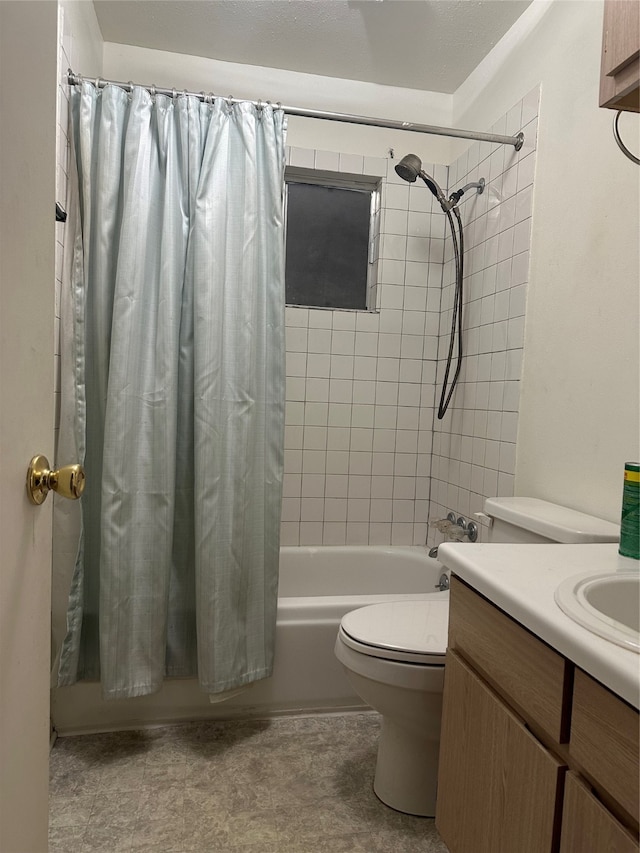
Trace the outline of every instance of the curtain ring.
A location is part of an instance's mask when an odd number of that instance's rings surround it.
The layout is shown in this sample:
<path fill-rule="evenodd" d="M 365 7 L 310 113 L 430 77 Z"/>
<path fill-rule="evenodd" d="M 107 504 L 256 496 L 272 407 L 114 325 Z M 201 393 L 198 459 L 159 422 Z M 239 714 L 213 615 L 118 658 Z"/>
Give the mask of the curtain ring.
<path fill-rule="evenodd" d="M 155 83 L 153 83 L 149 88 L 149 92 L 152 99 L 155 103 L 157 92 Z"/>
<path fill-rule="evenodd" d="M 228 95 L 226 99 L 225 100 L 227 106 L 228 112 L 232 112 L 233 108 L 233 95 Z"/>
<path fill-rule="evenodd" d="M 96 89 L 97 90 L 99 90 L 101 88 L 100 84 L 102 79 L 101 77 L 97 77 L 96 79 L 95 77 L 94 85 Z"/>
<path fill-rule="evenodd" d="M 172 91 L 172 99 L 175 100 L 177 96 L 177 93 L 175 88 L 173 88 Z"/>

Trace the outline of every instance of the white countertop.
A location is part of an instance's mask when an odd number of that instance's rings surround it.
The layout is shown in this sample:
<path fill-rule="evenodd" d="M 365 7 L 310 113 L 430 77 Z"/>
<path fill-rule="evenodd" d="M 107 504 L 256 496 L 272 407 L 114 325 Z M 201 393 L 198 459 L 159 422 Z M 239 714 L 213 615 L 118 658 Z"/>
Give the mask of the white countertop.
<path fill-rule="evenodd" d="M 636 708 L 640 708 L 640 654 L 598 636 L 575 622 L 561 610 L 554 600 L 555 588 L 566 578 L 590 571 L 597 572 L 640 571 L 639 561 L 617 555 L 618 544 L 558 545 L 535 544 L 531 545 L 444 543 L 439 546 L 438 558 L 448 569 L 563 655 Z"/>

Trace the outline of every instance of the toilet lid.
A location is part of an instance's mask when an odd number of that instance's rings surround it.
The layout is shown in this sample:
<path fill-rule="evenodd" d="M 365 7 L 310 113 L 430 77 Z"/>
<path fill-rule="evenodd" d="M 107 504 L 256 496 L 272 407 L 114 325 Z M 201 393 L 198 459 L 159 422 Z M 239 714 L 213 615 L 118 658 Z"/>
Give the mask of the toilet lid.
<path fill-rule="evenodd" d="M 343 641 L 349 646 L 365 654 L 390 660 L 443 665 L 447 644 L 449 603 L 448 599 L 430 601 L 395 601 L 367 606 L 346 614 L 341 620 L 341 633 Z"/>

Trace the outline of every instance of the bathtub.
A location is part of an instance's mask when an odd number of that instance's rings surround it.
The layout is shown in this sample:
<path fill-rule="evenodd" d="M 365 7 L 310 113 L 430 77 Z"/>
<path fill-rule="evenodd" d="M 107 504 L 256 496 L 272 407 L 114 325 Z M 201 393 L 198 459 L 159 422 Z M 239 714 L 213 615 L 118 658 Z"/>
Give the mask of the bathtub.
<path fill-rule="evenodd" d="M 240 694 L 220 704 L 211 704 L 194 679 L 168 679 L 160 691 L 150 696 L 106 702 L 101 698 L 99 683 L 85 682 L 52 691 L 52 718 L 59 735 L 100 731 L 198 719 L 224 719 L 284 714 L 356 710 L 365 707 L 353 690 L 332 650 L 342 615 L 356 608 L 392 599 L 446 598 L 449 594 L 434 589 L 444 568 L 437 560 L 428 557 L 426 548 L 417 546 L 329 546 L 323 547 L 282 547 L 281 554 L 274 671 L 271 677 L 251 685 Z"/>

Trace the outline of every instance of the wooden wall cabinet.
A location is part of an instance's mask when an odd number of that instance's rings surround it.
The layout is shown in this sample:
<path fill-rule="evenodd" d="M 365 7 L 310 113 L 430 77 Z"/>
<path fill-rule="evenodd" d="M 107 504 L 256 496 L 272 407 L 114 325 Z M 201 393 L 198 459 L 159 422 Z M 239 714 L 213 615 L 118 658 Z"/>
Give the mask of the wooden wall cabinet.
<path fill-rule="evenodd" d="M 640 3 L 636 0 L 605 0 L 604 9 L 600 93 L 600 106 L 620 110 L 640 112 Z"/>
<path fill-rule="evenodd" d="M 439 832 L 452 853 L 638 853 L 638 712 L 454 576 L 451 585 L 449 640 L 445 678 L 436 822 Z"/>

